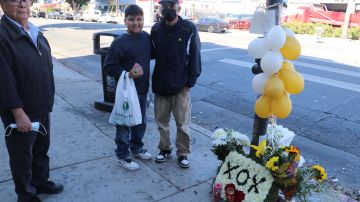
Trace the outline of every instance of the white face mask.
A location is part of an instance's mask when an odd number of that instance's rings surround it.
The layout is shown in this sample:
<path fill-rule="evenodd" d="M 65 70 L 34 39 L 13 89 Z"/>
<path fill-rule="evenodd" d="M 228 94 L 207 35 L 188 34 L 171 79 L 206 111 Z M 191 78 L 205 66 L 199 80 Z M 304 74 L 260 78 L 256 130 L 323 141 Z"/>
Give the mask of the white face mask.
<path fill-rule="evenodd" d="M 32 130 L 33 132 L 37 132 L 43 135 L 47 135 L 47 131 L 45 127 L 39 122 L 33 122 L 32 125 Z M 5 135 L 6 136 L 10 136 L 12 131 L 12 130 L 17 128 L 17 125 L 13 123 L 14 124 L 11 124 L 5 128 L 5 132 L 10 128 L 10 130 L 7 134 L 6 132 Z M 45 133 L 44 133 L 38 129 L 40 129 L 40 128 L 41 125 Z"/>

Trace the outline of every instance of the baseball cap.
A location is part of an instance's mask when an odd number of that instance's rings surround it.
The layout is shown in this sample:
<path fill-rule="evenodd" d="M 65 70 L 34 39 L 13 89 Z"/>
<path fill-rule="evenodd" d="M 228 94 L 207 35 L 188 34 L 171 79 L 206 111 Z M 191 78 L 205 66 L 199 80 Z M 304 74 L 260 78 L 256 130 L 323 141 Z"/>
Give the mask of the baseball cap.
<path fill-rule="evenodd" d="M 158 3 L 162 4 L 160 3 L 170 2 L 175 3 L 179 3 L 179 1 L 177 0 L 160 0 L 160 2 Z"/>

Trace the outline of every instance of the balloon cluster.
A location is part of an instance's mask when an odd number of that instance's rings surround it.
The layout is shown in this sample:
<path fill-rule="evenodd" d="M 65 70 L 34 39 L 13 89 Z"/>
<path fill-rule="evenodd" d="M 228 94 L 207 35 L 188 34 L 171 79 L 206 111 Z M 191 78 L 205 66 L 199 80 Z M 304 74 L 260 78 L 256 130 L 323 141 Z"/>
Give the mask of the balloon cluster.
<path fill-rule="evenodd" d="M 253 78 L 252 83 L 253 90 L 257 93 L 261 95 L 256 102 L 255 107 L 255 111 L 258 116 L 262 118 L 266 118 L 273 114 L 274 115 L 279 118 L 286 118 L 291 113 L 292 107 L 292 103 L 288 94 L 299 94 L 304 88 L 304 80 L 301 74 L 296 71 L 294 66 L 290 60 L 296 60 L 299 56 L 301 51 L 301 47 L 295 36 L 294 32 L 287 28 L 277 25 L 270 29 L 264 38 L 259 38 L 252 40 L 248 46 L 248 52 L 253 58 L 257 59 L 261 58 L 260 65 L 263 73 L 258 74 Z"/>

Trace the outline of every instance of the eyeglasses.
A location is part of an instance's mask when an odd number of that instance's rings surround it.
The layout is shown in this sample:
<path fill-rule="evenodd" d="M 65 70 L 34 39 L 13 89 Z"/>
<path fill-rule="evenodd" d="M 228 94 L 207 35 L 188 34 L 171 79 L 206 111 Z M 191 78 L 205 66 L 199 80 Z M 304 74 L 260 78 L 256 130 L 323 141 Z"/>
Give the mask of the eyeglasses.
<path fill-rule="evenodd" d="M 23 2 L 25 6 L 29 6 L 33 3 L 32 2 L 31 0 L 7 0 L 7 3 L 10 5 L 14 6 L 18 6 L 22 3 L 20 2 Z"/>

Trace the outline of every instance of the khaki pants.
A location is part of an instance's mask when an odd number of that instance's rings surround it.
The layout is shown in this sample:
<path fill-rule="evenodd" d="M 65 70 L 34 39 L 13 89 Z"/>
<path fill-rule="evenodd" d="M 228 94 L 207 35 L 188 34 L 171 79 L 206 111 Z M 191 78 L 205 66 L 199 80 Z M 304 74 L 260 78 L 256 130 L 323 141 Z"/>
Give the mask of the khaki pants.
<path fill-rule="evenodd" d="M 184 89 L 174 96 L 166 97 L 156 94 L 154 99 L 155 117 L 156 123 L 158 127 L 160 134 L 160 141 L 158 147 L 161 150 L 172 150 L 173 148 L 171 144 L 170 133 L 170 118 L 172 113 L 175 119 L 177 129 L 176 140 L 177 156 L 186 155 L 190 153 L 190 132 L 189 127 L 191 116 L 191 101 L 189 92 Z"/>

